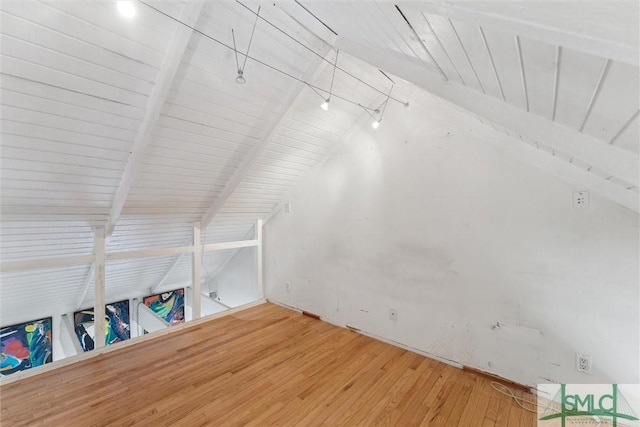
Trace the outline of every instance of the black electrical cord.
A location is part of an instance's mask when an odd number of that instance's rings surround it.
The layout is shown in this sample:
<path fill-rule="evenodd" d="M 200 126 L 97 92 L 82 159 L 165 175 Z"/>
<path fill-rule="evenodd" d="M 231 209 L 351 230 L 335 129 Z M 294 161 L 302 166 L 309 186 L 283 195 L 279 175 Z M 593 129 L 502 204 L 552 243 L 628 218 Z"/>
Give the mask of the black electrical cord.
<path fill-rule="evenodd" d="M 311 48 L 306 45 L 263 17 L 264 16 L 259 16 L 259 18 L 295 42 L 323 60 L 324 61 L 334 65 L 334 64 Z M 386 93 L 363 80 L 344 69 L 340 67 L 338 67 L 336 62 L 334 70 L 337 69 L 343 72 L 351 77 L 383 95 L 387 95 Z M 254 11 L 244 4 L 238 0 L 235 0 L 236 2 L 255 15 L 258 15 Z M 404 105 L 408 104 L 407 103 L 397 99 L 398 98 L 391 97 L 391 99 Z M 385 73 L 380 70 L 387 78 L 393 82 Z"/>

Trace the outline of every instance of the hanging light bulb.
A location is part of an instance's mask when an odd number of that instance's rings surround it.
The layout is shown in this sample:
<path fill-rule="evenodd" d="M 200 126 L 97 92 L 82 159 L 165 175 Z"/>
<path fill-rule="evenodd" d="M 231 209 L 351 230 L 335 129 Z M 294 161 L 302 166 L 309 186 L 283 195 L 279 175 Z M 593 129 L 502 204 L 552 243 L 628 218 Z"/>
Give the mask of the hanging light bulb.
<path fill-rule="evenodd" d="M 372 126 L 375 130 L 376 129 L 379 127 L 380 123 L 380 122 L 381 121 L 377 120 L 373 122 L 372 121 Z"/>
<path fill-rule="evenodd" d="M 126 18 L 131 18 L 135 16 L 136 12 L 135 8 L 132 2 L 130 1 L 117 1 L 116 6 L 120 14 Z"/>
<path fill-rule="evenodd" d="M 335 71 L 337 67 L 337 63 L 339 51 L 339 49 L 336 53 L 336 59 L 334 65 L 330 89 L 329 88 L 329 93 L 328 97 L 325 101 L 320 107 L 325 111 L 328 111 L 329 107 L 330 100 L 332 93 L 335 75 Z"/>
<path fill-rule="evenodd" d="M 238 74 L 235 80 L 237 84 L 245 84 L 246 82 L 246 80 L 243 75 L 243 70 L 239 69 L 238 70 Z"/>

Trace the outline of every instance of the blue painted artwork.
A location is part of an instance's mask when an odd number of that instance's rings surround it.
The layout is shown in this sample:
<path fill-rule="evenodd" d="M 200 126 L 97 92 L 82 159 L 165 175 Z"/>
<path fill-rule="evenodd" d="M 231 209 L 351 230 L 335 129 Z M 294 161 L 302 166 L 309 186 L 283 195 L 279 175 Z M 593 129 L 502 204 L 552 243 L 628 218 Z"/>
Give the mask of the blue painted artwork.
<path fill-rule="evenodd" d="M 184 314 L 184 288 L 155 295 L 148 296 L 143 299 L 144 304 L 150 308 L 155 313 L 166 321 L 171 325 L 182 323 L 185 321 Z"/>
<path fill-rule="evenodd" d="M 105 305 L 105 333 L 106 345 L 110 345 L 130 338 L 130 318 L 129 301 L 125 300 Z M 74 313 L 74 323 L 75 331 L 81 346 L 85 352 L 95 349 L 94 307 L 86 310 L 82 310 Z"/>
<path fill-rule="evenodd" d="M 43 365 L 52 362 L 52 318 L 51 317 L 0 328 L 0 374 L 7 375 L 20 371 Z"/>

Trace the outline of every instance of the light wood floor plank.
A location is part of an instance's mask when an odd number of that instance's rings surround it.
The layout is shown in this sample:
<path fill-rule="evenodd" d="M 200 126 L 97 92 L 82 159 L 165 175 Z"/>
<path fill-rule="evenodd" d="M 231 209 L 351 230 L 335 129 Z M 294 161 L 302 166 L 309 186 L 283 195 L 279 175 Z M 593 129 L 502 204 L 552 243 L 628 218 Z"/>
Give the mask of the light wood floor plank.
<path fill-rule="evenodd" d="M 267 303 L 223 317 L 22 380 L 0 386 L 0 423 L 3 427 L 22 426 L 100 426 L 108 425 L 177 426 L 295 426 L 352 426 L 363 425 L 408 426 L 421 425 L 498 427 L 499 426 L 535 426 L 535 416 L 520 409 L 511 399 L 492 390 L 488 380 L 479 376 L 281 307 Z M 530 395 L 518 391 L 519 396 L 532 399 Z"/>

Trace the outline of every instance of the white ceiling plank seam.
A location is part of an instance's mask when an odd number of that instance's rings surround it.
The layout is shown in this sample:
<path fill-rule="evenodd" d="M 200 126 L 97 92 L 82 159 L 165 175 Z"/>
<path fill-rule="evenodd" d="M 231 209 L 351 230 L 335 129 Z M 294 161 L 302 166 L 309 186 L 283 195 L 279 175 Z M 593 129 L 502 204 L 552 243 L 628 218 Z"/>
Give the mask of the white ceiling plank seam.
<path fill-rule="evenodd" d="M 497 70 L 494 59 L 486 38 L 483 28 L 480 26 L 477 27 L 481 35 L 482 40 L 488 56 L 489 57 L 495 79 L 500 91 L 501 97 L 503 102 L 507 102 L 504 94 L 504 90 L 500 79 Z"/>
<path fill-rule="evenodd" d="M 471 2 L 461 2 L 461 4 L 452 4 L 448 2 L 419 2 L 419 8 L 428 13 L 452 19 L 458 19 L 477 26 L 498 28 L 503 31 L 555 45 L 560 45 L 583 52 L 636 66 L 640 65 L 640 51 L 633 38 L 623 40 L 619 37 L 609 37 L 584 31 L 575 30 L 577 23 L 572 23 L 573 31 L 548 24 L 548 23 L 525 18 L 514 13 L 515 8 L 526 2 L 513 2 L 514 6 L 508 2 L 497 2 L 503 7 L 501 11 L 482 10 L 482 4 L 491 2 L 477 2 L 478 6 Z M 636 2 L 628 2 L 627 10 L 620 8 L 618 17 L 622 15 L 637 16 L 637 9 L 629 10 L 637 7 Z M 416 2 L 398 2 L 399 6 L 415 7 Z M 525 7 L 520 9 L 526 14 Z M 570 20 L 565 20 L 563 24 L 567 24 Z M 595 9 L 598 2 L 593 2 Z M 599 15 L 593 18 L 598 19 Z"/>
<path fill-rule="evenodd" d="M 422 39 L 408 19 L 398 6 L 396 4 L 396 8 L 400 14 L 404 19 L 419 43 L 423 50 L 431 60 L 436 67 L 442 77 L 446 81 L 450 80 L 434 57 L 431 52 L 428 48 L 424 43 Z"/>
<path fill-rule="evenodd" d="M 146 149 L 152 137 L 152 131 L 163 107 L 168 94 L 172 86 L 177 72 L 192 35 L 192 30 L 186 26 L 176 25 L 175 32 L 159 73 L 154 87 L 148 100 L 146 111 L 134 143 L 131 155 L 123 173 L 118 190 L 114 198 L 106 228 L 107 236 L 111 235 L 121 213 L 134 180 L 136 172 L 143 160 Z M 185 4 L 180 15 L 180 20 L 192 23 L 196 22 L 202 9 L 203 3 L 199 2 Z"/>
<path fill-rule="evenodd" d="M 447 19 L 450 26 L 457 41 L 461 48 L 468 65 L 472 71 L 475 79 L 482 92 L 486 94 L 486 92 L 479 78 L 475 68 L 463 43 L 458 33 L 458 32 L 451 19 Z"/>
<path fill-rule="evenodd" d="M 443 44 L 437 32 L 435 31 L 428 18 L 425 14 L 421 13 L 421 15 L 425 22 L 427 27 L 434 38 L 438 45 L 444 53 L 449 62 L 456 73 L 461 83 L 466 85 L 466 84 L 454 61 L 452 59 L 448 51 Z"/>
<path fill-rule="evenodd" d="M 554 65 L 555 67 L 554 79 L 552 107 L 552 111 L 551 120 L 555 122 L 556 113 L 557 109 L 558 93 L 558 86 L 560 75 L 561 68 L 562 50 L 562 46 L 556 46 L 556 53 Z"/>
<path fill-rule="evenodd" d="M 224 205 L 227 200 L 258 160 L 286 116 L 295 109 L 296 102 L 307 85 L 299 81 L 295 83 L 295 88 L 283 104 L 285 106 L 273 122 L 265 137 L 257 142 L 246 157 L 241 165 L 235 172 L 232 178 L 229 180 L 224 189 L 216 198 L 213 204 L 203 216 L 200 222 L 204 230 L 207 227 L 218 212 Z M 326 57 L 331 50 L 331 46 L 327 46 L 323 47 L 318 57 L 313 62 L 301 80 L 306 81 L 311 80 L 320 73 Z"/>
<path fill-rule="evenodd" d="M 526 110 L 528 113 L 530 109 L 529 106 L 529 93 L 528 95 L 526 76 L 523 58 L 521 45 L 520 41 L 520 37 L 516 34 L 515 40 L 517 51 L 520 68 L 520 73 L 523 92 L 525 103 Z"/>
<path fill-rule="evenodd" d="M 635 119 L 637 119 L 640 114 L 640 110 L 636 110 L 636 111 L 630 118 L 622 127 L 613 137 L 609 143 L 613 145 L 616 141 L 624 132 L 631 124 Z"/>
<path fill-rule="evenodd" d="M 593 109 L 593 107 L 598 98 L 612 61 L 611 59 L 607 59 L 599 77 L 598 81 L 585 112 L 584 117 L 578 131 L 583 132 L 585 126 Z"/>
<path fill-rule="evenodd" d="M 618 148 L 566 127 L 534 114 L 528 113 L 521 109 L 487 96 L 458 84 L 446 84 L 440 80 L 432 78 L 417 64 L 393 52 L 380 49 L 371 49 L 339 37 L 336 45 L 340 49 L 422 87 L 437 96 L 453 103 L 462 108 L 482 116 L 518 133 L 543 142 L 553 148 L 590 164 L 596 164 L 608 173 L 631 183 L 638 183 L 638 159 L 622 149 L 614 150 L 609 148 Z"/>

